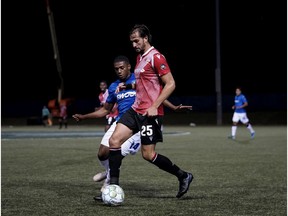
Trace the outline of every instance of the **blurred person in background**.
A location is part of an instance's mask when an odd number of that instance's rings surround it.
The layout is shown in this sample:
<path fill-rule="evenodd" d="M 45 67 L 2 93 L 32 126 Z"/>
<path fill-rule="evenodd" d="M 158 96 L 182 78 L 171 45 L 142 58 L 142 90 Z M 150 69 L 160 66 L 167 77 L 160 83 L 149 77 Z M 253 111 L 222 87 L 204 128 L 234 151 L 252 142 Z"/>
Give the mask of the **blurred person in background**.
<path fill-rule="evenodd" d="M 68 126 L 68 119 L 67 108 L 66 104 L 60 104 L 60 112 L 58 122 L 59 120 L 59 129 L 62 129 L 63 123 L 66 129 Z"/>
<path fill-rule="evenodd" d="M 109 94 L 107 81 L 103 80 L 102 80 L 99 85 L 100 91 L 98 98 L 100 102 L 100 107 L 96 107 L 95 110 L 96 111 L 102 107 L 103 107 L 107 99 Z M 117 107 L 118 106 L 116 102 L 114 105 L 114 106 L 110 112 L 106 116 L 106 123 L 104 131 L 106 132 L 115 121 L 119 113 Z"/>
<path fill-rule="evenodd" d="M 240 122 L 245 125 L 248 130 L 249 130 L 251 138 L 253 139 L 255 136 L 255 132 L 247 116 L 247 113 L 245 108 L 248 106 L 248 102 L 244 94 L 242 94 L 242 91 L 240 87 L 238 87 L 235 92 L 236 94 L 234 98 L 234 104 L 231 108 L 235 111 L 234 112 L 232 119 L 233 124 L 231 130 L 231 135 L 227 138 L 235 139 L 236 137 L 237 126 L 239 122 Z"/>
<path fill-rule="evenodd" d="M 44 105 L 42 109 L 42 124 L 45 126 L 52 126 L 51 114 L 50 111 L 46 105 Z"/>

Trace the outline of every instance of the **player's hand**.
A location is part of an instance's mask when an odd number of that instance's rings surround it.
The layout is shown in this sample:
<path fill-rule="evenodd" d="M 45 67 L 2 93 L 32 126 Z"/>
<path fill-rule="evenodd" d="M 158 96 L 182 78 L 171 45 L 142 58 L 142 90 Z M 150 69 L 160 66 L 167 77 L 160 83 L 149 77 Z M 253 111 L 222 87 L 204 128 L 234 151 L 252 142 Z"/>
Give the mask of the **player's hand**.
<path fill-rule="evenodd" d="M 235 106 L 232 106 L 233 111 L 235 108 Z"/>
<path fill-rule="evenodd" d="M 183 105 L 181 104 L 177 106 L 176 105 L 175 111 L 177 111 L 185 109 L 192 110 L 192 106 L 187 105 Z"/>
<path fill-rule="evenodd" d="M 71 116 L 77 121 L 77 122 L 83 119 L 83 115 L 79 114 L 75 114 Z"/>
<path fill-rule="evenodd" d="M 125 89 L 126 87 L 124 82 L 120 82 L 122 83 L 119 83 L 115 91 L 115 93 L 117 93 Z"/>
<path fill-rule="evenodd" d="M 152 117 L 156 117 L 158 114 L 158 109 L 154 107 L 149 107 L 143 115 L 144 116 Z"/>

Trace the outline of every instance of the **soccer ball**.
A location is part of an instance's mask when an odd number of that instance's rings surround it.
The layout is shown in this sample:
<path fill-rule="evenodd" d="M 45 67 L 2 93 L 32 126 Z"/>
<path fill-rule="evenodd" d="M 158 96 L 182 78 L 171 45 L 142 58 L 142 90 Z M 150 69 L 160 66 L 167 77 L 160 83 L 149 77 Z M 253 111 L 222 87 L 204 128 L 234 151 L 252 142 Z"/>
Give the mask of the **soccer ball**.
<path fill-rule="evenodd" d="M 124 191 L 119 185 L 113 184 L 111 185 L 107 185 L 102 191 L 102 200 L 104 203 L 104 204 L 112 206 L 117 206 L 121 205 L 124 201 L 125 196 Z"/>

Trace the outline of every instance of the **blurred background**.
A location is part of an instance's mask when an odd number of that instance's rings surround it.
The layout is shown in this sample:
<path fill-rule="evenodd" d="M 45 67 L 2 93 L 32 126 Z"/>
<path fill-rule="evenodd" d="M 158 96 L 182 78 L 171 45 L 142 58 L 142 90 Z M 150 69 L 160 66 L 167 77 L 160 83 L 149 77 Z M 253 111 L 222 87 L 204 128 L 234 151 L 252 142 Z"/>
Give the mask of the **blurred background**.
<path fill-rule="evenodd" d="M 153 38 L 153 44 L 167 59 L 175 78 L 177 87 L 170 99 L 174 104 L 193 105 L 193 111 L 177 114 L 171 123 L 188 123 L 192 121 L 201 124 L 230 124 L 232 116 L 231 106 L 234 104 L 235 88 L 240 86 L 249 103 L 247 110 L 254 124 L 287 124 L 287 1 L 281 0 L 276 1 L 260 0 L 225 1 L 221 0 L 156 2 L 124 1 L 111 2 L 87 1 L 67 1 L 45 0 L 34 1 L 6 0 L 1 3 L 1 37 L 1 116 L 2 124 L 8 124 L 11 119 L 19 119 L 26 124 L 34 124 L 31 120 L 40 118 L 42 106 L 58 100 L 60 88 L 61 99 L 69 99 L 68 114 L 92 112 L 98 104 L 99 84 L 100 80 L 106 80 L 110 83 L 117 79 L 113 69 L 113 59 L 118 55 L 127 55 L 130 59 L 133 67 L 135 64 L 136 54 L 129 41 L 129 32 L 134 24 L 141 23 L 148 25 Z M 57 58 L 55 58 L 55 38 L 57 43 Z M 172 112 L 167 110 L 168 115 Z"/>

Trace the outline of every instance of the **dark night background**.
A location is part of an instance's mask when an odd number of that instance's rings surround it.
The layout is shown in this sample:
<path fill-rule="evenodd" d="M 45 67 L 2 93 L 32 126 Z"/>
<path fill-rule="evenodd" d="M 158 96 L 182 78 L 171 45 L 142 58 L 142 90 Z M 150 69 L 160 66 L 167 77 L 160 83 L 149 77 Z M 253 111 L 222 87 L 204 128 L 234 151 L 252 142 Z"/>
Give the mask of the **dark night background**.
<path fill-rule="evenodd" d="M 215 88 L 215 67 L 216 63 L 215 32 L 215 1 L 176 1 L 161 3 L 134 1 L 130 3 L 124 2 L 100 1 L 61 1 L 51 0 L 51 9 L 54 15 L 55 25 L 64 81 L 64 97 L 72 97 L 78 100 L 97 100 L 99 91 L 98 86 L 100 80 L 105 79 L 110 83 L 116 79 L 113 69 L 112 61 L 116 55 L 123 54 L 129 57 L 133 67 L 136 55 L 129 41 L 129 31 L 135 23 L 144 23 L 150 28 L 153 38 L 153 45 L 166 56 L 175 78 L 177 87 L 172 97 L 203 97 L 212 98 L 216 97 Z M 287 1 L 281 0 L 276 1 L 258 0 L 227 1 L 221 0 L 220 5 L 220 19 L 222 92 L 224 100 L 226 96 L 234 97 L 235 86 L 242 86 L 244 95 L 264 99 L 263 104 L 270 104 L 269 109 L 286 109 L 287 79 Z M 23 110 L 37 102 L 45 103 L 49 100 L 57 97 L 57 90 L 59 86 L 59 78 L 54 57 L 45 0 L 32 1 L 4 0 L 2 4 L 2 38 L 1 83 L 2 117 L 13 115 L 11 110 Z"/>

